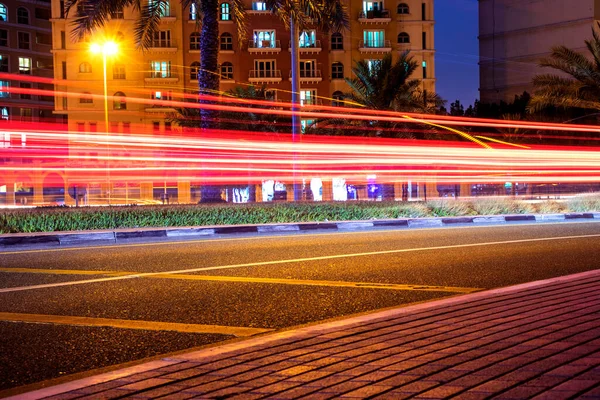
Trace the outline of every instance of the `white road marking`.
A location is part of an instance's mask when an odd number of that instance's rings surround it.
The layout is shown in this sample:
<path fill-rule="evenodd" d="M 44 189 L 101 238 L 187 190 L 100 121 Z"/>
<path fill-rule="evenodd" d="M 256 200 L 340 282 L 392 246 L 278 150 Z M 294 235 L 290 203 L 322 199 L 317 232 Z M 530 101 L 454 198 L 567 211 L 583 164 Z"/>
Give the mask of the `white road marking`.
<path fill-rule="evenodd" d="M 377 255 L 405 253 L 422 251 L 443 250 L 448 249 L 477 247 L 510 244 L 535 242 L 591 238 L 600 237 L 600 234 L 592 234 L 590 235 L 583 235 L 513 240 L 440 246 L 389 250 L 376 251 L 372 252 L 354 253 L 281 260 L 267 261 L 219 266 L 194 268 L 172 271 L 168 271 L 145 273 L 141 273 L 129 275 L 94 279 L 27 286 L 0 289 L 0 293 L 4 293 L 38 289 L 51 288 L 65 286 L 70 286 L 93 283 L 148 277 L 163 274 L 181 274 L 205 271 L 230 269 L 260 266 L 295 263 L 346 258 L 361 257 Z"/>

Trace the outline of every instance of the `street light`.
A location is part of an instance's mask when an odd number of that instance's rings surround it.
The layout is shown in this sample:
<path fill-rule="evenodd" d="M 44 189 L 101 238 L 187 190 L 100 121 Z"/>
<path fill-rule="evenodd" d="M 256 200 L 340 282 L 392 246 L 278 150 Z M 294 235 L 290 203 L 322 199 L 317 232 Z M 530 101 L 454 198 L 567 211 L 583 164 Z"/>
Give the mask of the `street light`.
<path fill-rule="evenodd" d="M 101 53 L 103 58 L 103 77 L 104 99 L 104 108 L 105 130 L 106 134 L 109 135 L 108 105 L 107 78 L 107 57 L 116 55 L 118 51 L 118 45 L 112 41 L 107 41 L 102 43 L 94 43 L 90 45 L 90 50 L 93 54 L 97 54 Z M 109 140 L 107 140 L 107 168 L 108 202 L 110 206 L 111 195 L 110 184 L 110 171 L 109 167 L 110 147 Z"/>

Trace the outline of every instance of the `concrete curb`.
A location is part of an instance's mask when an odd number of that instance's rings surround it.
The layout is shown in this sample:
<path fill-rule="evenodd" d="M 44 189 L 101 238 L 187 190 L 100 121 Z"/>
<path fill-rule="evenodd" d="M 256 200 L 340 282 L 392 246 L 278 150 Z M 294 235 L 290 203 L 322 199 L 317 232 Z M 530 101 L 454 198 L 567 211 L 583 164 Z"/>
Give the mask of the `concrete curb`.
<path fill-rule="evenodd" d="M 294 232 L 318 230 L 337 231 L 351 231 L 381 227 L 398 228 L 402 229 L 453 226 L 459 224 L 471 224 L 475 225 L 490 224 L 503 224 L 509 222 L 571 222 L 575 220 L 600 220 L 600 212 L 586 212 L 584 213 L 544 214 L 524 214 L 492 216 L 419 218 L 361 221 L 319 222 L 243 225 L 159 228 L 140 228 L 79 232 L 65 232 L 6 234 L 0 235 L 0 249 L 23 245 L 53 245 L 57 246 L 79 244 L 106 244 L 123 242 L 129 239 L 188 238 L 245 233 L 265 233 Z"/>

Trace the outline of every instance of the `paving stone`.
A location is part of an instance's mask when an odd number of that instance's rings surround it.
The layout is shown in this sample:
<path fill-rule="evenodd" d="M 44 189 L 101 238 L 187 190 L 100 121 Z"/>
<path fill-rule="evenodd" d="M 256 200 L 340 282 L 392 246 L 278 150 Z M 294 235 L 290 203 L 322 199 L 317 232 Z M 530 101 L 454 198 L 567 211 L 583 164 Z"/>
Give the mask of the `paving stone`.
<path fill-rule="evenodd" d="M 364 398 L 370 396 L 376 395 L 393 389 L 394 388 L 390 386 L 376 385 L 369 385 L 341 395 L 340 398 Z"/>
<path fill-rule="evenodd" d="M 133 383 L 120 387 L 120 389 L 127 390 L 141 390 L 148 389 L 153 387 L 162 385 L 167 384 L 174 381 L 169 379 L 159 378 L 151 378 L 149 379 L 141 380 L 141 381 Z"/>

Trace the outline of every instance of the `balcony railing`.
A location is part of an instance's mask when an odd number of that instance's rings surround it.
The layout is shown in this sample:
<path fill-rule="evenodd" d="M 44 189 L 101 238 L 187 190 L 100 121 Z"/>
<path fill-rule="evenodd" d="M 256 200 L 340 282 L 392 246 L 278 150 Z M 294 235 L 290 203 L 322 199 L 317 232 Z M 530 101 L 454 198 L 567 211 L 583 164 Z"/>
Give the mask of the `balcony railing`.
<path fill-rule="evenodd" d="M 370 40 L 366 41 L 360 41 L 359 50 L 363 52 L 387 52 L 391 51 L 391 42 L 388 40 Z"/>
<path fill-rule="evenodd" d="M 145 82 L 153 82 L 158 83 L 165 82 L 163 83 L 172 82 L 177 82 L 179 79 L 179 74 L 176 68 L 171 68 L 171 70 L 161 71 L 149 71 L 145 76 Z"/>
<path fill-rule="evenodd" d="M 385 9 L 381 10 L 372 10 L 365 12 L 360 10 L 358 18 L 359 22 L 367 22 L 382 23 L 386 23 L 391 21 L 391 16 L 389 10 Z"/>
<path fill-rule="evenodd" d="M 277 52 L 281 51 L 281 46 L 279 40 L 250 40 L 248 43 L 248 52 Z"/>
<path fill-rule="evenodd" d="M 300 42 L 299 45 L 299 51 L 302 52 L 312 52 L 316 53 L 321 51 L 322 49 L 320 40 L 314 40 L 316 41 L 306 42 Z M 288 49 L 291 50 L 291 41 L 288 46 Z"/>
<path fill-rule="evenodd" d="M 175 49 L 176 51 L 177 46 L 176 41 L 171 39 L 160 39 L 156 40 L 153 40 L 150 46 L 149 50 L 155 50 L 153 51 L 160 50 Z"/>
<path fill-rule="evenodd" d="M 249 70 L 249 82 L 281 82 L 282 78 L 281 70 Z"/>
<path fill-rule="evenodd" d="M 300 70 L 299 73 L 301 81 L 321 81 L 322 79 L 322 74 L 320 69 L 314 69 L 310 70 Z M 291 70 L 289 75 L 290 81 L 292 77 L 292 75 Z"/>

